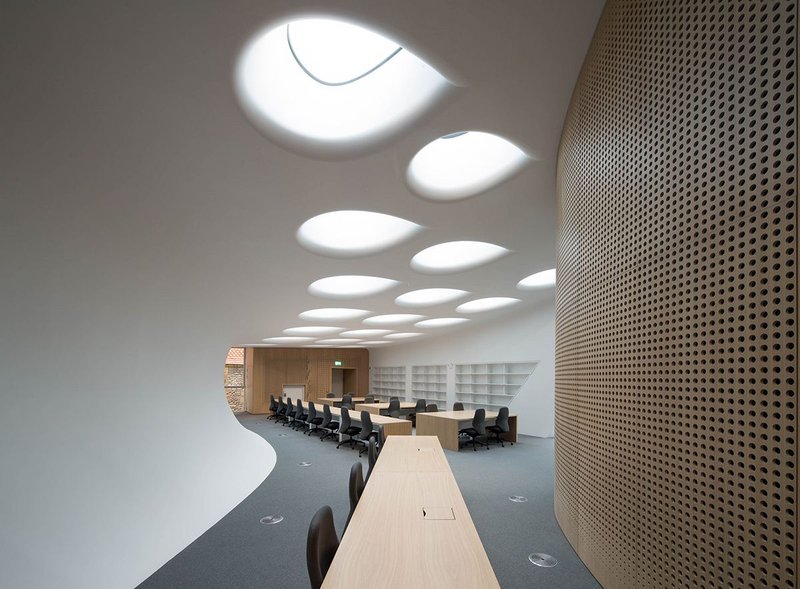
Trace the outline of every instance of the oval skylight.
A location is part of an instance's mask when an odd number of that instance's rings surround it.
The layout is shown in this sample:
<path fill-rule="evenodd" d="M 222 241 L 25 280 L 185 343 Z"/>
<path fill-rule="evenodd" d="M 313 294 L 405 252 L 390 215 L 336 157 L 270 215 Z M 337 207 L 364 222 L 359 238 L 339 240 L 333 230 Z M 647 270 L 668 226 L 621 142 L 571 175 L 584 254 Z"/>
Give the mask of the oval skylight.
<path fill-rule="evenodd" d="M 424 328 L 432 328 L 450 326 L 464 323 L 470 321 L 470 319 L 466 318 L 446 317 L 448 318 L 437 318 L 421 321 L 415 324 L 415 327 Z"/>
<path fill-rule="evenodd" d="M 310 294 L 322 297 L 335 298 L 354 298 L 374 295 L 388 290 L 400 284 L 398 281 L 381 277 L 354 275 L 341 275 L 322 278 L 309 285 L 308 290 Z"/>
<path fill-rule="evenodd" d="M 449 302 L 468 296 L 470 293 L 464 290 L 448 288 L 428 288 L 407 292 L 397 297 L 394 302 L 399 306 L 408 307 L 421 307 L 432 306 Z"/>
<path fill-rule="evenodd" d="M 439 73 L 406 49 L 399 50 L 397 43 L 361 26 L 331 18 L 310 18 L 295 20 L 258 33 L 244 48 L 238 60 L 235 75 L 236 90 L 245 113 L 260 129 L 277 139 L 287 141 L 301 147 L 321 148 L 339 156 L 350 147 L 355 151 L 386 137 L 407 126 L 413 118 L 429 108 L 450 85 Z"/>
<path fill-rule="evenodd" d="M 302 336 L 306 335 L 315 336 L 320 336 L 334 334 L 344 330 L 340 327 L 324 326 L 302 326 L 300 327 L 295 327 L 284 329 L 283 334 L 291 336 Z"/>
<path fill-rule="evenodd" d="M 392 332 L 392 330 L 378 329 L 362 329 L 360 330 L 353 330 L 342 332 L 340 335 L 343 337 L 364 338 L 379 337 L 383 336 Z"/>
<path fill-rule="evenodd" d="M 389 334 L 384 337 L 387 339 L 407 339 L 424 335 L 420 333 L 404 332 L 399 333 Z"/>
<path fill-rule="evenodd" d="M 523 279 L 517 284 L 517 288 L 523 290 L 532 290 L 546 288 L 555 286 L 556 282 L 556 270 L 554 267 L 553 269 L 545 270 L 531 275 Z"/>
<path fill-rule="evenodd" d="M 298 317 L 305 320 L 314 321 L 336 321 L 358 319 L 370 314 L 369 310 L 346 308 L 320 308 L 301 312 Z"/>
<path fill-rule="evenodd" d="M 439 244 L 426 248 L 415 255 L 411 261 L 411 267 L 418 272 L 434 274 L 441 273 L 452 273 L 467 270 L 493 261 L 509 253 L 508 249 L 494 244 L 477 241 L 454 241 Z"/>
<path fill-rule="evenodd" d="M 317 343 L 321 344 L 332 345 L 344 345 L 353 344 L 357 343 L 361 341 L 360 339 L 346 338 L 336 338 L 332 339 L 317 340 Z"/>
<path fill-rule="evenodd" d="M 490 133 L 470 131 L 450 134 L 435 140 L 424 147 L 412 158 L 407 171 L 407 180 L 411 188 L 420 195 L 434 200 L 447 201 L 455 201 L 478 194 L 496 186 L 512 176 L 526 165 L 530 159 L 521 149 L 506 139 Z"/>
<path fill-rule="evenodd" d="M 379 315 L 367 318 L 363 320 L 363 323 L 367 325 L 394 325 L 406 323 L 411 323 L 425 318 L 425 315 L 409 314 L 388 314 L 384 315 Z"/>
<path fill-rule="evenodd" d="M 521 302 L 520 299 L 509 297 L 489 297 L 487 298 L 477 299 L 461 304 L 455 310 L 460 313 L 476 313 L 488 311 L 505 307 Z"/>
<path fill-rule="evenodd" d="M 342 210 L 317 215 L 301 225 L 296 234 L 299 243 L 309 250 L 319 254 L 337 257 L 353 257 L 369 255 L 382 251 L 409 239 L 424 228 L 420 225 L 395 216 L 375 212 L 354 210 Z"/>
<path fill-rule="evenodd" d="M 315 338 L 311 337 L 289 336 L 284 337 L 275 337 L 265 338 L 261 341 L 265 343 L 280 344 L 295 344 L 313 341 Z"/>
<path fill-rule="evenodd" d="M 379 345 L 388 344 L 392 342 L 376 340 L 374 341 L 368 341 L 362 342 L 362 345 L 367 346 Z"/>

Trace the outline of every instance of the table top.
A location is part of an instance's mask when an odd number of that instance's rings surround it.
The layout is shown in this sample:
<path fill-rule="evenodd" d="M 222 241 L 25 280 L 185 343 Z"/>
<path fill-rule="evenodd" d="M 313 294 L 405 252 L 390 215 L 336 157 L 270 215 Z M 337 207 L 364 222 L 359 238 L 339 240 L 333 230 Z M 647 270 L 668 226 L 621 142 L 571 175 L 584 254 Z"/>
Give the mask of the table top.
<path fill-rule="evenodd" d="M 446 419 L 450 419 L 458 421 L 471 421 L 474 416 L 475 410 L 464 410 L 462 411 L 444 411 L 420 413 L 419 415 L 423 415 L 426 417 L 432 417 Z M 495 419 L 499 413 L 495 411 L 490 411 L 486 410 L 485 415 L 486 419 Z M 516 414 L 509 413 L 509 417 L 516 417 Z"/>
<path fill-rule="evenodd" d="M 392 436 L 387 439 L 323 584 L 323 588 L 354 587 L 374 587 L 404 589 L 411 587 L 433 587 L 467 589 L 499 589 L 499 585 L 438 439 L 434 436 Z"/>
<path fill-rule="evenodd" d="M 405 423 L 410 423 L 408 420 L 389 417 L 380 415 L 370 414 L 370 417 L 373 424 L 392 424 L 400 422 Z M 350 410 L 350 416 L 351 420 L 360 422 L 360 411 Z M 341 417 L 341 408 L 335 407 L 330 408 L 332 415 L 337 417 Z"/>
<path fill-rule="evenodd" d="M 331 404 L 336 403 L 340 403 L 343 401 L 343 397 L 324 397 L 317 399 L 317 401 Z M 351 400 L 355 403 L 360 403 L 364 401 L 366 397 L 362 396 L 353 396 Z"/>
<path fill-rule="evenodd" d="M 373 407 L 382 410 L 388 410 L 389 404 L 388 402 L 381 402 L 379 403 L 374 403 L 364 404 L 369 407 Z M 412 409 L 416 407 L 416 402 L 400 402 L 400 409 Z M 356 410 L 360 410 L 359 409 L 358 405 L 355 406 Z"/>

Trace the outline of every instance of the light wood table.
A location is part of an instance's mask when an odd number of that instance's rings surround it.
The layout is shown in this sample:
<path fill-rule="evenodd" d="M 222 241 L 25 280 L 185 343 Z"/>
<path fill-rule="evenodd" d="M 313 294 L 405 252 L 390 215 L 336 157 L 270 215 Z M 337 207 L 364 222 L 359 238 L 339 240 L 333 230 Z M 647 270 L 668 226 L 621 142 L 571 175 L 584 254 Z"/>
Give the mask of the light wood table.
<path fill-rule="evenodd" d="M 444 449 L 459 451 L 459 440 L 458 431 L 463 428 L 470 427 L 474 414 L 474 410 L 466 410 L 462 411 L 445 411 L 429 413 L 417 413 L 417 435 L 434 435 L 438 437 Z M 504 441 L 517 442 L 517 416 L 509 413 L 509 432 L 500 436 Z M 492 425 L 497 417 L 497 412 L 491 411 L 486 411 L 486 425 Z"/>
<path fill-rule="evenodd" d="M 388 410 L 389 404 L 388 402 L 382 403 L 373 403 L 359 404 L 355 405 L 355 410 L 360 411 L 364 410 L 376 415 L 386 414 Z M 405 411 L 412 410 L 416 407 L 416 403 L 412 402 L 400 402 L 400 410 Z"/>
<path fill-rule="evenodd" d="M 374 426 L 381 425 L 385 436 L 398 435 L 403 435 L 410 436 L 412 433 L 412 425 L 409 420 L 392 418 L 387 416 L 373 415 L 369 415 Z M 349 412 L 352 423 L 361 425 L 360 415 L 360 411 L 352 410 Z M 337 407 L 331 407 L 331 413 L 339 420 L 341 416 L 341 409 Z"/>
<path fill-rule="evenodd" d="M 329 398 L 325 397 L 326 398 L 319 398 L 314 402 L 318 402 L 331 405 L 335 407 L 341 406 L 342 401 L 344 397 L 333 397 Z M 352 400 L 354 404 L 359 403 L 363 403 L 366 397 L 359 397 L 353 396 Z"/>
<path fill-rule="evenodd" d="M 434 588 L 451 589 L 496 589 L 500 587 L 438 439 L 416 435 L 411 437 L 398 436 L 387 439 L 323 583 L 323 589 L 375 587 L 385 589 Z"/>

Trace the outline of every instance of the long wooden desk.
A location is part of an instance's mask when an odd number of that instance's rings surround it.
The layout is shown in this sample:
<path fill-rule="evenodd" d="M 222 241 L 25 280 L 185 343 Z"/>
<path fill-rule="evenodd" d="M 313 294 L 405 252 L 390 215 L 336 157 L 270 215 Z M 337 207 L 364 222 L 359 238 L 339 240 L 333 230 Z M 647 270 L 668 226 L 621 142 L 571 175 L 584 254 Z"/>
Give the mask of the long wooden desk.
<path fill-rule="evenodd" d="M 470 426 L 474 415 L 474 410 L 465 410 L 463 411 L 447 411 L 428 413 L 417 413 L 417 435 L 433 435 L 438 437 L 444 449 L 459 451 L 459 441 L 458 430 Z M 509 432 L 501 436 L 504 441 L 517 442 L 517 416 L 509 413 Z M 486 411 L 486 425 L 492 425 L 497 417 L 497 412 L 491 411 Z"/>
<path fill-rule="evenodd" d="M 322 589 L 375 587 L 385 589 L 433 588 L 451 589 L 496 589 L 500 587 L 437 437 L 416 435 L 412 437 L 398 436 L 387 439 L 324 581 Z"/>
<path fill-rule="evenodd" d="M 342 404 L 343 397 L 333 397 L 329 398 L 319 398 L 316 402 L 327 404 L 338 407 Z M 366 397 L 358 397 L 354 396 L 352 399 L 353 403 L 363 403 Z"/>
<path fill-rule="evenodd" d="M 382 425 L 385 436 L 398 435 L 403 435 L 410 436 L 412 432 L 412 425 L 409 420 L 392 418 L 387 416 L 373 415 L 369 415 L 374 426 Z M 352 410 L 349 412 L 352 423 L 361 425 L 360 415 L 360 411 Z M 331 407 L 329 411 L 340 420 L 341 414 L 341 409 L 337 407 Z"/>
<path fill-rule="evenodd" d="M 378 415 L 384 414 L 388 411 L 389 403 L 377 403 L 355 404 L 355 410 L 360 411 L 364 410 L 370 412 L 371 414 Z M 412 402 L 400 402 L 400 407 L 401 411 L 405 411 L 412 410 L 416 407 L 416 403 Z"/>

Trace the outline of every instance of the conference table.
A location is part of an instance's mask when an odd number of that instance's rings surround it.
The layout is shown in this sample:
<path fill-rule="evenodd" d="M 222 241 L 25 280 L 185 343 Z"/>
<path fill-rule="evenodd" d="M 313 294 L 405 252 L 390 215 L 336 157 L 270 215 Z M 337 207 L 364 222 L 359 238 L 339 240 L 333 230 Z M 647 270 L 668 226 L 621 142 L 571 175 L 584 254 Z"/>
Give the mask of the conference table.
<path fill-rule="evenodd" d="M 389 402 L 382 402 L 378 403 L 355 404 L 355 410 L 360 411 L 364 410 L 376 415 L 386 414 L 389 407 Z M 416 403 L 412 402 L 400 402 L 399 406 L 401 411 L 406 411 L 412 410 L 416 407 Z"/>
<path fill-rule="evenodd" d="M 341 406 L 344 397 L 325 397 L 323 398 L 319 398 L 314 402 L 318 402 L 328 404 L 337 407 Z M 353 396 L 352 399 L 353 403 L 363 403 L 367 397 L 359 397 Z"/>
<path fill-rule="evenodd" d="M 323 589 L 372 587 L 385 589 L 433 588 L 454 589 L 499 589 L 499 585 L 437 436 L 393 436 L 386 440 L 323 583 Z"/>
<path fill-rule="evenodd" d="M 471 423 L 474 416 L 474 410 L 465 410 L 461 411 L 447 411 L 418 413 L 416 417 L 416 435 L 437 436 L 444 449 L 459 451 L 459 438 L 458 431 L 464 428 L 471 427 Z M 509 414 L 509 432 L 501 435 L 503 441 L 517 442 L 517 414 Z M 486 411 L 486 425 L 492 425 L 498 414 L 494 411 Z"/>
<path fill-rule="evenodd" d="M 384 436 L 401 435 L 410 436 L 412 433 L 412 423 L 406 419 L 398 419 L 386 416 L 376 415 L 370 415 L 373 426 L 382 426 Z M 349 412 L 350 418 L 354 425 L 361 426 L 361 411 L 351 410 Z M 332 415 L 340 421 L 341 417 L 341 409 L 337 407 L 331 407 L 330 410 Z M 341 441 L 341 433 L 339 438 Z"/>

